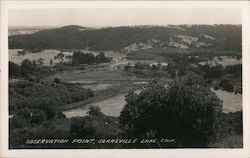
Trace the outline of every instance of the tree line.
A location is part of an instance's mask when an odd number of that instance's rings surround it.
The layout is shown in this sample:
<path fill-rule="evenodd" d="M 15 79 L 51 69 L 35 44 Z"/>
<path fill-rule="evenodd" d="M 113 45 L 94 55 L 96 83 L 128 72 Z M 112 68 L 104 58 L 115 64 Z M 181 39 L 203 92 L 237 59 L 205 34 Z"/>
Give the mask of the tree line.
<path fill-rule="evenodd" d="M 104 63 L 109 62 L 113 59 L 109 57 L 106 57 L 104 53 L 102 52 L 98 53 L 96 56 L 92 53 L 83 53 L 79 51 L 77 51 L 73 53 L 72 60 L 72 65 L 88 64 L 92 64 L 96 63 L 96 64 L 100 63 Z"/>
<path fill-rule="evenodd" d="M 53 74 L 54 74 L 55 71 L 51 69 L 52 68 L 48 66 L 44 66 L 44 59 L 42 58 L 40 58 L 36 60 L 32 60 L 26 59 L 22 61 L 21 65 L 18 65 L 14 63 L 9 61 L 9 78 L 23 78 L 27 79 L 31 81 L 39 81 Z"/>

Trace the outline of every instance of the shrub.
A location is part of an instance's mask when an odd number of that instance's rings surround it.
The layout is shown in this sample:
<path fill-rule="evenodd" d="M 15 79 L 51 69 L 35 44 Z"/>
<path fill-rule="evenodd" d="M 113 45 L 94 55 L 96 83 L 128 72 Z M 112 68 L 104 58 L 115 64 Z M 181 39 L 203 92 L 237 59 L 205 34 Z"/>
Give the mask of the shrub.
<path fill-rule="evenodd" d="M 142 63 L 139 62 L 135 63 L 135 69 L 148 69 L 149 67 L 149 65 L 145 63 Z"/>
<path fill-rule="evenodd" d="M 96 116 L 103 115 L 99 106 L 90 106 L 89 109 L 88 114 L 94 116 Z"/>
<path fill-rule="evenodd" d="M 127 136 L 134 137 L 147 137 L 147 134 L 151 132 L 155 133 L 155 138 L 175 138 L 177 142 L 174 146 L 189 147 L 204 147 L 208 145 L 209 141 L 215 139 L 217 134 L 216 131 L 218 130 L 222 104 L 221 100 L 207 87 L 196 81 L 191 79 L 189 79 L 184 82 L 180 82 L 167 88 L 165 84 L 159 83 L 152 84 L 146 89 L 139 94 L 133 93 L 129 93 L 126 97 L 127 103 L 122 111 L 119 119 Z"/>
<path fill-rule="evenodd" d="M 233 92 L 234 91 L 234 87 L 231 83 L 230 84 L 228 80 L 222 80 L 219 85 L 221 86 L 223 90 L 230 92 Z"/>
<path fill-rule="evenodd" d="M 58 78 L 54 78 L 54 83 L 58 83 L 56 84 L 60 83 L 61 80 Z"/>
<path fill-rule="evenodd" d="M 79 138 L 83 137 L 86 138 L 90 137 L 94 134 L 95 130 L 94 129 L 90 124 L 86 123 L 85 119 L 81 117 L 74 117 L 76 118 L 72 118 L 71 121 L 70 130 L 70 134 L 72 137 Z"/>

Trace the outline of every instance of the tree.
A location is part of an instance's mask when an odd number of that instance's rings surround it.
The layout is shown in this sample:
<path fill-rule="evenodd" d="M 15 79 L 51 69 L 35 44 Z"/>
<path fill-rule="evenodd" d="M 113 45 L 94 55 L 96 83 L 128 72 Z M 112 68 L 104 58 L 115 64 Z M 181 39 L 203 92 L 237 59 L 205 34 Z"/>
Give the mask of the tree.
<path fill-rule="evenodd" d="M 59 59 L 61 63 L 62 62 L 63 62 L 65 56 L 63 52 L 61 52 L 57 54 L 54 58 L 55 59 Z"/>
<path fill-rule="evenodd" d="M 66 59 L 68 59 L 70 64 L 72 64 L 72 57 L 74 56 L 70 55 L 68 55 L 67 54 Z"/>
<path fill-rule="evenodd" d="M 231 83 L 230 84 L 228 80 L 222 80 L 219 84 L 219 86 L 221 86 L 223 90 L 230 92 L 233 92 L 234 91 L 234 87 Z"/>
<path fill-rule="evenodd" d="M 22 61 L 21 66 L 21 74 L 24 76 L 28 74 L 32 73 L 34 67 L 32 62 L 30 60 L 26 59 Z"/>
<path fill-rule="evenodd" d="M 96 55 L 96 63 L 101 63 L 106 61 L 106 58 L 104 53 L 102 52 L 100 52 L 100 53 Z"/>
<path fill-rule="evenodd" d="M 50 59 L 50 66 L 54 65 L 53 64 L 53 59 Z"/>
<path fill-rule="evenodd" d="M 16 76 L 14 77 L 19 77 L 21 72 L 20 66 L 12 62 L 9 62 L 9 77 Z"/>
<path fill-rule="evenodd" d="M 129 62 L 128 64 L 124 66 L 124 70 L 127 71 L 131 70 L 131 63 Z"/>
<path fill-rule="evenodd" d="M 21 66 L 22 69 L 32 69 L 33 65 L 31 61 L 27 59 L 26 59 L 22 61 Z"/>
<path fill-rule="evenodd" d="M 32 68 L 36 68 L 37 66 L 37 60 L 32 60 Z"/>
<path fill-rule="evenodd" d="M 159 70 L 160 70 L 160 66 L 157 64 L 158 65 L 153 64 L 151 68 L 151 69 L 156 71 Z"/>
<path fill-rule="evenodd" d="M 37 105 L 39 106 L 39 110 L 40 108 L 46 115 L 46 120 L 48 120 L 54 118 L 56 115 L 56 102 L 52 99 L 48 97 L 41 99 L 39 103 L 41 105 Z"/>
<path fill-rule="evenodd" d="M 148 69 L 149 67 L 149 65 L 145 63 L 136 62 L 135 65 L 135 69 Z"/>
<path fill-rule="evenodd" d="M 172 79 L 173 77 L 173 80 L 176 76 L 176 70 L 175 69 L 171 69 L 168 71 Z"/>
<path fill-rule="evenodd" d="M 59 83 L 62 81 L 58 78 L 54 78 L 54 83 L 58 84 Z"/>
<path fill-rule="evenodd" d="M 20 55 L 25 55 L 27 53 L 23 50 L 19 51 L 17 51 L 17 53 L 20 57 Z"/>
<path fill-rule="evenodd" d="M 29 119 L 31 117 L 31 113 L 28 107 L 24 107 L 26 108 L 23 108 L 18 111 L 18 115 L 19 115 L 24 118 L 27 119 Z"/>
<path fill-rule="evenodd" d="M 185 75 L 185 68 L 181 68 L 179 71 L 178 76 L 181 77 L 181 76 Z"/>
<path fill-rule="evenodd" d="M 88 114 L 94 116 L 98 116 L 103 115 L 99 106 L 90 106 L 89 109 Z"/>
<path fill-rule="evenodd" d="M 29 121 L 33 124 L 38 124 L 44 122 L 46 120 L 46 116 L 47 117 L 45 112 L 41 110 L 36 109 L 32 111 L 31 114 L 31 121 Z"/>
<path fill-rule="evenodd" d="M 126 135 L 130 137 L 139 137 L 146 138 L 149 133 L 154 133 L 156 138 L 176 138 L 176 144 L 164 144 L 167 146 L 172 145 L 176 147 L 206 147 L 210 141 L 216 138 L 219 126 L 219 122 L 222 111 L 222 102 L 204 83 L 199 80 L 194 80 L 193 78 L 189 78 L 168 86 L 164 83 L 159 82 L 151 84 L 148 88 L 137 94 L 133 92 L 129 93 L 126 97 L 126 104 L 119 118 Z"/>
<path fill-rule="evenodd" d="M 37 59 L 38 66 L 39 64 L 40 66 L 44 65 L 44 59 L 42 58 L 41 58 Z"/>

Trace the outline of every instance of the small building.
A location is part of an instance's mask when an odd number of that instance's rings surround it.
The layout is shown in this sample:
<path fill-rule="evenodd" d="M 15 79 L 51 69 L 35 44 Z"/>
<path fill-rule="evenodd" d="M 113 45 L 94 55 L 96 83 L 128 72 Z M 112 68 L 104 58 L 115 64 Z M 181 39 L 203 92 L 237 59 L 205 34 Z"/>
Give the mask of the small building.
<path fill-rule="evenodd" d="M 155 66 L 159 66 L 159 64 L 157 63 L 152 63 L 148 65 L 151 67 Z"/>
<path fill-rule="evenodd" d="M 168 66 L 168 63 L 164 63 L 166 62 L 162 63 L 161 62 L 161 66 Z"/>

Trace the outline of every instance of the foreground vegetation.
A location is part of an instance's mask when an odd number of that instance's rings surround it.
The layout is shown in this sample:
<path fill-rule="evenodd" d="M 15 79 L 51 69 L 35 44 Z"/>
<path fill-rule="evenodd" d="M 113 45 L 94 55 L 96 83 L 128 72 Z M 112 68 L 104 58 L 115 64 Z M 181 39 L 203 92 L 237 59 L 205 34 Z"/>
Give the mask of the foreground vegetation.
<path fill-rule="evenodd" d="M 232 147 L 229 142 L 226 146 L 224 141 L 229 137 L 234 136 L 242 137 L 242 117 L 241 112 L 226 114 L 222 113 L 222 102 L 205 84 L 201 79 L 194 79 L 194 77 L 189 77 L 184 80 L 181 80 L 170 86 L 161 81 L 155 81 L 147 88 L 138 94 L 133 92 L 129 93 L 126 98 L 126 105 L 118 118 L 103 115 L 98 107 L 90 107 L 89 116 L 83 117 L 79 117 L 68 119 L 55 107 L 56 114 L 52 115 L 46 111 L 45 106 L 33 107 L 28 107 L 18 110 L 10 120 L 10 148 L 139 148 L 188 147 Z M 42 138 L 91 138 L 95 139 L 108 138 L 128 138 L 151 139 L 172 138 L 176 140 L 174 143 L 163 143 L 143 144 L 139 143 L 129 144 L 70 144 L 47 144 L 33 145 L 25 144 L 27 139 L 39 139 Z M 61 100 L 59 99 L 48 105 L 56 105 Z M 42 93 L 38 92 L 36 97 L 41 98 Z M 242 147 L 242 143 L 238 143 L 235 147 Z M 70 93 L 68 97 L 75 96 Z M 40 115 L 45 112 L 48 115 Z M 48 97 L 46 100 L 50 100 Z"/>

